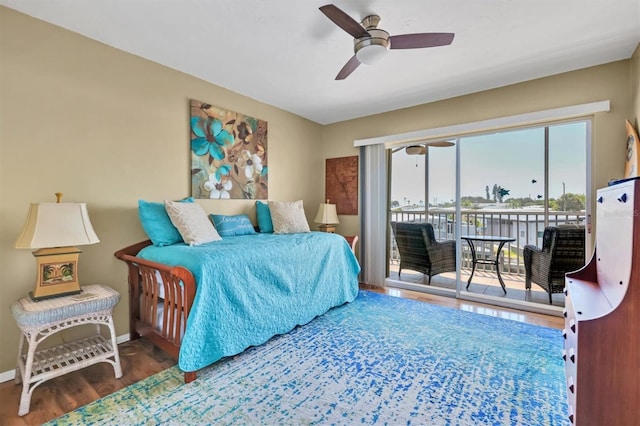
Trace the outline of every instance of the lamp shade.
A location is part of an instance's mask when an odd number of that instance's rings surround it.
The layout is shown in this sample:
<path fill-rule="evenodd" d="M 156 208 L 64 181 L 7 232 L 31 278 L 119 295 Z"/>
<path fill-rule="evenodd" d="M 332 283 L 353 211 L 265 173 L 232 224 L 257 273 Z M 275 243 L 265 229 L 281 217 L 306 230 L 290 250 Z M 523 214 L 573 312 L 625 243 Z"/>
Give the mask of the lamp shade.
<path fill-rule="evenodd" d="M 335 204 L 331 204 L 327 203 L 322 203 L 320 204 L 318 212 L 314 221 L 315 223 L 328 224 L 338 224 L 339 222 L 338 218 Z"/>
<path fill-rule="evenodd" d="M 85 203 L 31 203 L 26 222 L 19 237 L 15 243 L 15 248 L 27 248 L 32 249 L 58 247 L 64 247 L 93 244 L 100 242 L 91 224 Z"/>

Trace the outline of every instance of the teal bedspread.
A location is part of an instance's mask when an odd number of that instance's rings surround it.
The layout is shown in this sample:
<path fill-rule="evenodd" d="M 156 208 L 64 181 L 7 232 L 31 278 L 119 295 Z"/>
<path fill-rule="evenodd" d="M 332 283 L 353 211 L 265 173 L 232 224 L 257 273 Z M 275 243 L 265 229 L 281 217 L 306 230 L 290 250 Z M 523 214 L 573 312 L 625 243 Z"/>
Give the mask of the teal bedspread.
<path fill-rule="evenodd" d="M 184 371 L 196 371 L 226 356 L 238 354 L 248 347 L 262 344 L 275 335 L 288 332 L 298 325 L 305 324 L 334 307 L 354 300 L 358 291 L 358 275 L 360 268 L 355 257 L 345 239 L 339 235 L 318 232 L 285 235 L 259 234 L 236 236 L 198 246 L 179 244 L 163 247 L 148 246 L 139 252 L 138 257 L 172 266 L 180 265 L 189 269 L 196 279 L 197 289 L 193 307 L 190 313 L 180 351 L 178 365 Z"/>

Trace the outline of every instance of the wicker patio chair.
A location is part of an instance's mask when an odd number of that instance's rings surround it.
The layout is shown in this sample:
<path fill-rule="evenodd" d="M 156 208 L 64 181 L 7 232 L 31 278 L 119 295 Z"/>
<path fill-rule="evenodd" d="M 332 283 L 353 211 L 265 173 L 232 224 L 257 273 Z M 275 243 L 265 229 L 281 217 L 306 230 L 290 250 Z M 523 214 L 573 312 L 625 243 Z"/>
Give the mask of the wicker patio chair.
<path fill-rule="evenodd" d="M 445 272 L 456 271 L 456 252 L 455 241 L 448 241 L 440 242 L 436 241 L 432 224 L 426 223 L 403 222 L 392 222 L 391 224 L 400 256 L 400 261 L 398 277 L 403 269 L 408 269 L 420 272 L 428 276 L 429 285 L 432 276 Z"/>
<path fill-rule="evenodd" d="M 549 303 L 552 304 L 552 294 L 563 292 L 565 285 L 565 274 L 582 268 L 585 264 L 585 232 L 584 227 L 559 227 L 551 226 L 544 229 L 543 237 L 543 246 L 540 250 L 535 246 L 529 245 L 525 246 L 523 253 L 525 269 L 525 288 L 530 290 L 532 282 L 543 288 L 549 295 Z"/>

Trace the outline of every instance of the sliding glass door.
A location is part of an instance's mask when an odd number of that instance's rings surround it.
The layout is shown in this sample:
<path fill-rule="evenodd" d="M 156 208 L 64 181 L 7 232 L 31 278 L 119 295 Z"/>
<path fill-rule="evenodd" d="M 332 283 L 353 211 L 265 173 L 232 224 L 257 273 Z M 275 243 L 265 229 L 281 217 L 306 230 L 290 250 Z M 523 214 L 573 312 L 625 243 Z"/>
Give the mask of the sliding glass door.
<path fill-rule="evenodd" d="M 434 239 L 438 242 L 455 241 L 456 237 L 455 215 L 456 197 L 456 151 L 455 142 L 441 141 L 433 145 L 421 144 L 393 149 L 391 156 L 390 213 L 390 240 L 389 278 L 395 280 L 397 285 L 420 290 L 426 285 L 433 291 L 443 293 L 456 293 L 456 277 L 455 248 L 450 247 L 446 252 L 440 251 L 438 255 L 447 259 L 446 266 L 439 265 L 430 270 L 431 264 L 422 256 L 425 261 L 420 261 L 420 250 L 425 251 L 426 247 L 416 248 L 414 242 L 420 239 L 421 229 L 412 235 L 406 235 L 401 231 L 394 232 L 395 222 L 405 222 L 421 224 L 429 224 Z"/>
<path fill-rule="evenodd" d="M 510 129 L 487 134 L 466 135 L 444 141 L 427 141 L 415 143 L 408 150 L 405 145 L 391 149 L 390 196 L 390 222 L 429 223 L 438 242 L 455 241 L 458 259 L 456 271 L 439 272 L 429 277 L 429 271 L 416 271 L 402 267 L 402 245 L 391 227 L 390 243 L 389 278 L 403 286 L 424 291 L 453 292 L 457 295 L 478 296 L 521 303 L 548 304 L 548 294 L 535 284 L 529 289 L 525 288 L 526 269 L 523 254 L 526 244 L 542 248 L 544 229 L 549 226 L 584 226 L 587 215 L 587 150 L 590 124 L 587 120 L 517 129 Z M 552 293 L 552 305 L 564 306 L 564 295 Z"/>
<path fill-rule="evenodd" d="M 520 237 L 521 224 L 544 217 L 529 212 L 544 213 L 544 200 L 545 158 L 544 127 L 464 137 L 460 138 L 460 182 L 461 192 L 460 203 L 466 221 L 474 224 L 474 228 L 463 233 L 461 281 L 459 290 L 474 294 L 497 297 L 515 297 L 526 301 L 522 249 L 529 241 Z"/>

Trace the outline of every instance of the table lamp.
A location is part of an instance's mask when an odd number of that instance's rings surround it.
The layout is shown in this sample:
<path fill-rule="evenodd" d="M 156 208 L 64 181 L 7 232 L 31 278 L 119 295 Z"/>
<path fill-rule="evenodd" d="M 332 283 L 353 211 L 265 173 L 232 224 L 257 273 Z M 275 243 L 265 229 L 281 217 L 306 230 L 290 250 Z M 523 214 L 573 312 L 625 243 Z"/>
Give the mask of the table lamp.
<path fill-rule="evenodd" d="M 75 246 L 99 243 L 99 239 L 93 230 L 85 203 L 61 203 L 62 193 L 56 193 L 57 203 L 31 203 L 26 222 L 19 237 L 15 243 L 15 247 L 21 249 L 25 248 L 36 249 L 33 253 L 37 263 L 37 279 L 34 291 L 30 293 L 30 297 L 36 301 L 48 298 L 64 296 L 81 292 L 77 271 L 78 258 L 81 251 Z"/>
<path fill-rule="evenodd" d="M 314 221 L 316 223 L 320 223 L 319 230 L 323 232 L 334 233 L 335 231 L 335 224 L 339 223 L 335 204 L 330 204 L 328 198 L 325 203 L 320 204 L 318 212 Z"/>

